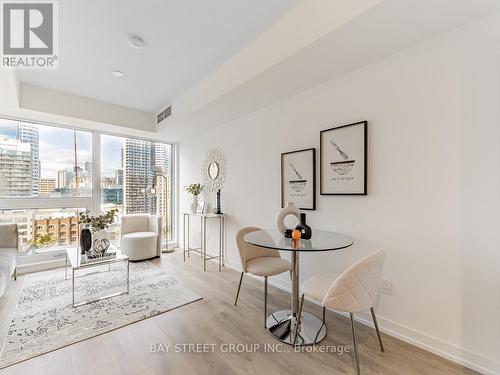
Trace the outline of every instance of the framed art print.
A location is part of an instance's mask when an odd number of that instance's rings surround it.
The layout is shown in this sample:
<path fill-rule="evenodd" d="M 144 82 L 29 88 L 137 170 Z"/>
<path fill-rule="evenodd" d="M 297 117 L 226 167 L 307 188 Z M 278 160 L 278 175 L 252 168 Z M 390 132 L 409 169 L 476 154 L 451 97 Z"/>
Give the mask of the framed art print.
<path fill-rule="evenodd" d="M 306 149 L 283 153 L 281 155 L 281 206 L 285 207 L 288 202 L 294 202 L 299 209 L 306 210 L 315 210 L 316 206 L 316 187 L 315 160 L 316 148 Z"/>
<path fill-rule="evenodd" d="M 367 195 L 367 121 L 360 122 L 324 130 L 320 132 L 320 195 Z"/>

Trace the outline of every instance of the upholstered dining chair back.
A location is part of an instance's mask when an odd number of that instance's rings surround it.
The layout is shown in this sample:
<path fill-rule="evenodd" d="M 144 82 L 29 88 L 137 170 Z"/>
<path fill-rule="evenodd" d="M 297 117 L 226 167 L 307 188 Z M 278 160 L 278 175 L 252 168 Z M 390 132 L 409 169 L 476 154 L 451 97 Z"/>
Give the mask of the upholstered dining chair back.
<path fill-rule="evenodd" d="M 237 245 L 241 260 L 243 271 L 247 273 L 247 262 L 251 260 L 256 258 L 267 257 L 281 257 L 279 251 L 270 249 L 264 248 L 250 244 L 244 241 L 244 236 L 249 233 L 256 231 L 261 230 L 260 228 L 256 227 L 244 227 L 238 231 L 236 235 L 236 239 Z"/>
<path fill-rule="evenodd" d="M 367 310 L 374 306 L 379 294 L 382 280 L 382 270 L 385 258 L 385 251 L 379 250 L 363 258 L 343 272 L 331 285 L 323 301 L 323 305 L 329 308 L 340 311 L 349 312 L 357 312 Z"/>

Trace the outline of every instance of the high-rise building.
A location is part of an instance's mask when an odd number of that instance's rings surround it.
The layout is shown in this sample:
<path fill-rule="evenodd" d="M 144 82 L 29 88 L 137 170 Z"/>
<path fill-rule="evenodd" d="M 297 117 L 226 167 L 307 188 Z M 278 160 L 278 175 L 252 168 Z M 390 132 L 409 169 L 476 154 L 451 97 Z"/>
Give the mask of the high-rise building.
<path fill-rule="evenodd" d="M 171 145 L 162 143 L 154 143 L 154 165 L 161 168 L 162 174 L 166 175 L 170 174 L 171 170 L 171 149 L 172 149 Z"/>
<path fill-rule="evenodd" d="M 56 180 L 51 178 L 41 178 L 39 181 L 39 194 L 42 195 L 48 195 L 51 193 L 55 191 L 56 184 Z"/>
<path fill-rule="evenodd" d="M 101 177 L 101 189 L 105 189 L 114 187 L 115 185 L 115 179 L 110 177 Z"/>
<path fill-rule="evenodd" d="M 90 162 L 85 162 L 84 165 L 84 169 L 87 174 L 92 175 L 92 163 Z"/>
<path fill-rule="evenodd" d="M 75 174 L 73 168 L 67 168 L 65 173 L 66 179 L 65 184 L 66 184 L 65 188 L 66 187 L 74 186 L 75 182 L 74 181 Z"/>
<path fill-rule="evenodd" d="M 102 203 L 105 204 L 122 205 L 123 203 L 123 188 L 121 187 L 111 187 L 109 188 L 103 188 L 102 191 Z"/>
<path fill-rule="evenodd" d="M 124 184 L 124 172 L 123 168 L 122 168 L 115 170 L 115 185 L 118 186 L 123 186 Z"/>
<path fill-rule="evenodd" d="M 26 123 L 19 122 L 17 128 L 17 137 L 20 142 L 27 143 L 31 144 L 31 163 L 32 185 L 32 195 L 36 196 L 38 193 L 41 170 L 39 155 L 39 130 L 38 126 Z"/>
<path fill-rule="evenodd" d="M 61 189 L 63 189 L 67 187 L 67 181 L 66 170 L 59 170 L 57 173 L 57 177 L 56 188 Z"/>
<path fill-rule="evenodd" d="M 31 145 L 12 138 L 2 137 L 0 140 L 0 196 L 9 196 L 13 197 L 24 196 L 31 196 L 32 192 L 32 170 Z"/>
<path fill-rule="evenodd" d="M 168 220 L 163 219 L 164 233 L 169 233 L 170 214 L 169 216 L 170 207 L 168 207 L 168 199 L 170 195 L 170 182 L 171 160 L 171 145 L 160 143 L 154 143 L 154 165 L 158 173 L 163 175 L 166 177 L 167 181 L 161 177 L 157 179 L 157 194 L 154 200 L 154 208 L 156 213 L 164 218 Z"/>
<path fill-rule="evenodd" d="M 125 209 L 126 213 L 139 213 L 150 212 L 152 205 L 152 199 L 145 196 L 144 189 L 151 185 L 154 174 L 151 168 L 152 162 L 154 155 L 154 149 L 151 142 L 137 139 L 126 139 L 124 150 L 124 188 L 125 192 L 124 201 Z"/>

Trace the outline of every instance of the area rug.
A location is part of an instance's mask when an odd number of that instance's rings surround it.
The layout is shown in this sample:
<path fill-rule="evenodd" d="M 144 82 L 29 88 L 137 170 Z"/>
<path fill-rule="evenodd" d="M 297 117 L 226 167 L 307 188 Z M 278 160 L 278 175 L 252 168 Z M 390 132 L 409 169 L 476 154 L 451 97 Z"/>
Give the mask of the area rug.
<path fill-rule="evenodd" d="M 0 369 L 54 350 L 110 331 L 124 326 L 171 310 L 201 299 L 197 293 L 179 284 L 176 279 L 167 275 L 162 269 L 149 262 L 130 263 L 130 293 L 73 308 L 71 280 L 65 280 L 65 270 L 55 270 L 27 275 L 19 295 L 17 305 L 0 354 Z M 126 289 L 126 265 L 114 264 L 111 270 L 75 278 L 75 302 L 84 301 Z"/>

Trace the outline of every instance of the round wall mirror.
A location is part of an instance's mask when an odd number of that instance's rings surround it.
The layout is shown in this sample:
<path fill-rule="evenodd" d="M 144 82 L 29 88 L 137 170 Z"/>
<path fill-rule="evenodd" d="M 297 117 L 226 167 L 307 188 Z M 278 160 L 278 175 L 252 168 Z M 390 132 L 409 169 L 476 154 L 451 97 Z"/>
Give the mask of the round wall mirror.
<path fill-rule="evenodd" d="M 208 176 L 213 180 L 217 179 L 217 178 L 219 174 L 219 166 L 217 162 L 215 161 L 213 161 L 209 164 L 208 169 Z"/>
<path fill-rule="evenodd" d="M 214 192 L 222 188 L 225 181 L 226 171 L 226 166 L 225 159 L 222 153 L 217 149 L 214 148 L 209 150 L 204 161 L 203 162 L 201 168 L 201 172 L 206 189 L 211 192 Z"/>

